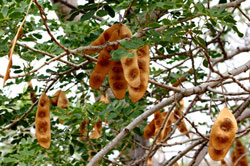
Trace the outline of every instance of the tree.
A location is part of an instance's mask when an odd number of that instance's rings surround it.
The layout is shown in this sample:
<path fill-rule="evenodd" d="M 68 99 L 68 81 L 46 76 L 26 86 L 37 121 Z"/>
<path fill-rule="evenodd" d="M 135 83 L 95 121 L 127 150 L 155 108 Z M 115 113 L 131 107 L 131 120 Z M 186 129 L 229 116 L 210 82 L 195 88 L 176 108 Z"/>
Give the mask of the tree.
<path fill-rule="evenodd" d="M 250 70 L 249 50 L 249 5 L 246 0 L 226 1 L 204 1 L 182 0 L 167 1 L 152 0 L 130 1 L 116 0 L 98 1 L 90 0 L 77 6 L 76 1 L 64 1 L 32 0 L 22 1 L 4 0 L 0 2 L 1 7 L 0 14 L 1 59 L 5 60 L 8 54 L 8 66 L 2 70 L 0 77 L 4 86 L 0 91 L 1 156 L 0 165 L 97 165 L 137 165 L 150 164 L 151 159 L 154 164 L 163 165 L 173 165 L 177 162 L 184 165 L 198 165 L 203 162 L 208 162 L 207 148 L 209 143 L 209 135 L 214 121 L 221 109 L 225 107 L 230 109 L 237 121 L 238 129 L 236 136 L 237 140 L 241 140 L 245 146 L 249 146 L 249 107 L 250 101 L 248 83 L 249 77 L 246 73 Z M 134 36 L 96 46 L 99 49 L 120 44 L 120 48 L 111 52 L 112 59 L 118 60 L 129 54 L 127 49 L 137 50 L 146 45 L 150 46 L 150 70 L 148 88 L 143 97 L 138 102 L 132 102 L 127 91 L 124 99 L 118 100 L 112 95 L 107 77 L 101 87 L 95 90 L 90 87 L 89 80 L 97 61 L 99 53 L 85 54 L 86 50 L 93 48 L 90 44 L 106 30 L 116 23 L 127 25 Z M 51 99 L 54 93 L 60 89 L 66 92 L 69 103 L 66 107 L 62 107 L 57 104 L 50 104 L 51 144 L 48 150 L 40 146 L 34 134 L 38 100 L 44 92 Z M 158 111 L 167 114 L 161 121 L 158 134 L 150 139 L 143 138 L 144 129 L 156 115 Z M 171 125 L 169 134 L 162 140 L 158 139 L 161 131 L 171 114 L 184 107 L 181 101 L 185 102 L 185 108 Z M 92 139 L 93 128 L 97 129 L 97 121 L 101 125 L 100 138 Z M 182 135 L 177 129 L 183 120 L 188 127 L 188 133 Z M 164 161 L 160 157 L 156 161 L 154 154 L 164 152 Z M 229 163 L 233 145 L 225 160 Z M 23 87 L 22 92 L 15 93 L 17 88 Z M 56 10 L 58 17 L 51 17 Z M 168 152 L 169 148 L 174 149 L 174 153 Z M 205 116 L 211 122 L 200 118 Z M 138 149 L 144 152 L 138 156 Z"/>

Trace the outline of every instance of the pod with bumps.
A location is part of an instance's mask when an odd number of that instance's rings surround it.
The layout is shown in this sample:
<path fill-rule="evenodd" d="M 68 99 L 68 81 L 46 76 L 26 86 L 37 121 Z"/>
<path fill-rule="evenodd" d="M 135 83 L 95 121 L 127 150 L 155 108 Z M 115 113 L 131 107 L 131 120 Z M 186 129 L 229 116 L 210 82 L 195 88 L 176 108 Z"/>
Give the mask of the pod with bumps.
<path fill-rule="evenodd" d="M 48 98 L 46 94 L 44 93 L 43 93 L 40 98 L 38 103 L 38 107 L 37 109 L 35 122 L 36 132 L 36 137 L 40 145 L 41 146 L 47 149 L 50 147 L 51 137 L 50 120 L 50 111 L 49 106 L 50 108 L 50 103 Z"/>
<path fill-rule="evenodd" d="M 101 137 L 102 133 L 102 121 L 99 119 L 96 123 L 94 127 L 94 129 L 91 133 L 90 135 L 90 139 L 99 139 L 97 138 Z"/>
<path fill-rule="evenodd" d="M 145 46 L 138 50 L 137 50 L 136 54 L 137 56 L 139 69 L 140 71 L 140 84 L 138 87 L 134 87 L 130 85 L 128 87 L 129 95 L 132 102 L 134 103 L 141 99 L 144 95 L 147 89 L 149 76 L 149 65 L 150 61 L 149 50 L 149 46 Z"/>
<path fill-rule="evenodd" d="M 144 131 L 143 138 L 148 139 L 154 135 L 155 131 L 155 125 L 154 118 L 144 129 Z"/>
<path fill-rule="evenodd" d="M 111 67 L 111 63 L 110 58 L 111 58 L 110 51 L 112 50 L 113 46 L 109 46 L 111 47 L 104 48 L 100 53 L 98 57 L 97 63 L 95 67 L 93 72 L 90 77 L 90 85 L 92 89 L 98 89 L 102 84 L 107 74 Z M 112 34 L 109 41 L 114 41 L 119 39 L 118 32 L 116 29 Z"/>
<path fill-rule="evenodd" d="M 244 146 L 240 140 L 236 140 L 235 147 L 235 164 L 237 161 L 237 166 L 239 165 L 240 166 L 248 166 L 247 156 L 246 151 Z"/>
<path fill-rule="evenodd" d="M 126 81 L 124 77 L 123 70 L 122 66 L 120 61 L 112 61 L 111 63 L 112 65 L 111 70 L 110 68 L 108 77 L 109 81 L 109 84 L 113 93 L 117 99 L 123 99 L 125 97 L 126 91 L 128 86 Z"/>
<path fill-rule="evenodd" d="M 101 45 L 105 43 L 110 40 L 111 36 L 113 35 L 113 31 L 117 30 L 120 25 L 119 24 L 115 24 L 109 28 L 102 33 L 97 39 L 90 44 L 92 46 L 96 46 Z M 88 49 L 90 50 L 86 50 L 85 53 L 87 54 L 91 54 L 101 51 L 100 49 Z"/>
<path fill-rule="evenodd" d="M 237 125 L 235 118 L 231 112 L 228 108 L 223 108 L 216 119 L 213 126 L 210 134 L 209 145 L 208 151 L 210 156 L 213 160 L 218 161 L 223 160 L 231 146 L 233 142 L 238 128 Z"/>
<path fill-rule="evenodd" d="M 223 108 L 216 119 L 212 128 L 210 135 L 210 140 L 213 142 L 211 142 L 214 148 L 218 150 L 221 150 L 231 145 L 235 137 L 237 130 L 238 129 L 236 120 L 234 116 L 228 108 Z"/>
<path fill-rule="evenodd" d="M 81 123 L 80 126 L 80 128 L 79 133 L 82 134 L 82 137 L 79 137 L 80 140 L 84 140 L 85 139 L 87 135 L 86 126 L 88 123 L 88 121 L 84 119 Z"/>
<path fill-rule="evenodd" d="M 64 109 L 68 109 L 69 105 L 69 100 L 68 100 L 65 92 L 63 91 L 61 91 L 59 95 L 57 103 L 57 107 Z"/>
<path fill-rule="evenodd" d="M 61 92 L 61 90 L 56 91 L 55 93 L 50 100 L 50 104 L 54 106 L 57 106 L 58 99 Z"/>
<path fill-rule="evenodd" d="M 167 137 L 171 130 L 172 120 L 173 113 L 171 112 L 164 126 L 162 131 L 161 132 L 161 136 L 160 134 L 161 139 L 159 140 L 161 140 Z M 164 118 L 167 114 L 167 112 L 164 112 L 163 115 Z"/>

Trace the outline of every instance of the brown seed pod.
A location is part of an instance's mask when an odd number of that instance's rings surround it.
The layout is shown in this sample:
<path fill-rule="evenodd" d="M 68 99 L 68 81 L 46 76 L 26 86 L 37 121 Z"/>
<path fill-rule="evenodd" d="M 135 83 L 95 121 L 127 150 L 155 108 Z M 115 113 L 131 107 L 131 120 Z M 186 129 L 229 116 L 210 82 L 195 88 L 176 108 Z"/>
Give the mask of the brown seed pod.
<path fill-rule="evenodd" d="M 235 161 L 236 163 L 238 159 L 239 160 L 237 166 L 248 166 L 247 156 L 246 151 L 244 146 L 240 140 L 236 140 L 235 147 Z"/>
<path fill-rule="evenodd" d="M 57 103 L 57 107 L 64 109 L 68 109 L 69 105 L 69 101 L 68 100 L 65 92 L 63 91 L 61 91 L 59 95 Z"/>
<path fill-rule="evenodd" d="M 232 151 L 231 158 L 231 159 L 232 164 L 233 166 L 236 161 L 237 160 L 235 151 Z"/>
<path fill-rule="evenodd" d="M 179 101 L 180 106 L 177 108 L 176 108 L 172 117 L 172 120 L 174 124 L 181 116 L 182 118 L 183 113 L 182 112 L 184 109 L 184 101 L 183 99 Z M 184 134 L 189 138 L 190 138 L 188 130 L 185 122 L 184 119 L 182 119 L 177 126 L 178 130 L 183 134 Z"/>
<path fill-rule="evenodd" d="M 43 93 L 40 98 L 38 104 L 38 106 L 36 114 L 35 124 L 36 130 L 36 137 L 40 145 L 41 146 L 47 149 L 50 147 L 51 136 L 50 121 L 50 109 L 49 111 L 50 104 L 49 100 L 45 93 Z"/>
<path fill-rule="evenodd" d="M 94 127 L 94 129 L 90 135 L 90 139 L 99 139 L 97 138 L 101 137 L 102 133 L 102 121 L 99 119 L 96 123 Z"/>
<path fill-rule="evenodd" d="M 231 145 L 221 150 L 216 150 L 212 145 L 211 139 L 209 142 L 209 146 L 208 151 L 209 155 L 211 158 L 212 159 L 216 161 L 220 161 L 224 159 L 231 146 Z"/>
<path fill-rule="evenodd" d="M 109 84 L 113 93 L 117 99 L 123 99 L 125 97 L 126 91 L 128 86 L 126 81 L 124 77 L 123 70 L 122 66 L 120 61 L 112 61 L 111 64 L 112 67 L 111 68 L 109 71 L 108 80 L 109 78 Z"/>
<path fill-rule="evenodd" d="M 161 140 L 167 137 L 171 130 L 172 120 L 173 113 L 171 112 L 164 126 L 162 131 L 161 132 L 161 136 L 160 134 L 161 139 L 159 140 Z M 163 115 L 164 118 L 167 114 L 167 112 L 164 112 Z"/>
<path fill-rule="evenodd" d="M 31 80 L 29 81 L 28 82 L 28 87 L 30 91 L 29 94 L 30 94 L 30 98 L 33 104 L 34 103 L 35 103 L 37 99 L 36 96 L 34 89 L 33 89 Z"/>
<path fill-rule="evenodd" d="M 111 63 L 110 59 L 111 57 L 109 48 L 104 48 L 100 53 L 98 57 L 97 63 L 93 72 L 91 75 L 90 80 L 90 84 L 91 88 L 96 89 L 98 89 L 102 84 L 104 80 L 106 75 L 110 69 L 111 67 Z M 118 39 L 119 39 L 118 32 L 116 29 L 112 34 L 109 41 L 114 41 Z"/>
<path fill-rule="evenodd" d="M 155 131 L 155 125 L 154 118 L 144 129 L 144 133 L 143 138 L 148 139 L 154 135 Z"/>
<path fill-rule="evenodd" d="M 105 43 L 110 40 L 111 37 L 114 31 L 117 30 L 120 25 L 119 24 L 115 24 L 109 28 L 102 33 L 97 39 L 90 44 L 92 46 L 96 46 L 101 45 Z M 92 49 L 90 50 L 86 50 L 85 53 L 87 54 L 91 54 L 101 51 L 100 49 Z"/>
<path fill-rule="evenodd" d="M 122 65 L 124 72 L 124 76 L 127 82 L 131 87 L 135 87 L 135 88 L 139 87 L 141 82 L 140 79 L 140 69 L 139 69 L 137 53 L 135 52 L 133 53 L 135 54 L 133 58 L 128 57 L 129 55 L 122 57 L 121 60 Z M 132 49 L 131 53 L 133 51 Z"/>
<path fill-rule="evenodd" d="M 210 140 L 214 148 L 218 150 L 221 150 L 226 148 L 232 144 L 236 134 L 237 130 L 238 129 L 236 120 L 234 116 L 228 108 L 223 108 L 225 109 L 222 109 L 215 121 L 210 134 Z"/>
<path fill-rule="evenodd" d="M 83 120 L 80 125 L 80 128 L 79 133 L 82 134 L 82 137 L 79 137 L 80 140 L 84 140 L 85 139 L 87 135 L 86 126 L 88 122 L 87 120 Z"/>
<path fill-rule="evenodd" d="M 138 57 L 138 64 L 140 72 L 140 84 L 138 87 L 134 87 L 129 85 L 128 88 L 131 101 L 134 103 L 141 99 L 144 95 L 147 89 L 149 76 L 149 65 L 150 61 L 149 50 L 149 46 L 145 46 L 138 50 L 137 49 L 137 53 L 136 53 Z"/>
<path fill-rule="evenodd" d="M 57 105 L 58 100 L 61 90 L 60 90 L 56 91 L 56 92 L 52 97 L 50 100 L 50 104 L 54 106 L 58 106 Z"/>

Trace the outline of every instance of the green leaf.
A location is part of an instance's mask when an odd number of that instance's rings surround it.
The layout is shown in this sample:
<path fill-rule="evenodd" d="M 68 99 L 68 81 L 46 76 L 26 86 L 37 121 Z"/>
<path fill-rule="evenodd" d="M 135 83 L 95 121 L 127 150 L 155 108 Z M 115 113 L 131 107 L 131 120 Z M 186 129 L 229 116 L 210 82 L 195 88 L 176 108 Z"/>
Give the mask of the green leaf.
<path fill-rule="evenodd" d="M 14 19 L 19 18 L 23 18 L 23 14 L 20 12 L 14 12 L 10 14 L 9 17 Z"/>
<path fill-rule="evenodd" d="M 244 34 L 240 32 L 236 26 L 233 26 L 232 29 L 236 32 L 239 37 L 243 37 L 244 35 Z"/>
<path fill-rule="evenodd" d="M 109 5 L 105 5 L 104 8 L 112 18 L 115 16 L 115 12 L 114 11 Z"/>
<path fill-rule="evenodd" d="M 206 47 L 206 41 L 200 37 L 198 35 L 197 38 L 199 42 L 202 46 Z"/>
<path fill-rule="evenodd" d="M 98 10 L 96 14 L 97 16 L 102 17 L 107 15 L 108 13 L 108 11 L 104 10 Z"/>
<path fill-rule="evenodd" d="M 92 10 L 88 12 L 82 16 L 81 15 L 81 19 L 79 20 L 83 21 L 88 20 L 92 17 L 94 17 L 92 16 L 96 13 L 94 12 L 96 11 Z"/>
<path fill-rule="evenodd" d="M 70 143 L 69 148 L 70 155 L 73 155 L 74 153 L 74 148 Z"/>
<path fill-rule="evenodd" d="M 118 61 L 119 60 L 123 57 L 129 54 L 131 52 L 122 48 L 118 48 L 117 50 L 112 50 L 111 53 L 112 58 L 110 59 L 113 60 Z"/>
<path fill-rule="evenodd" d="M 121 46 L 127 49 L 137 49 L 143 46 L 144 44 L 144 42 L 142 40 L 135 37 L 133 38 L 131 39 L 133 40 L 128 41 L 124 41 L 120 43 Z"/>

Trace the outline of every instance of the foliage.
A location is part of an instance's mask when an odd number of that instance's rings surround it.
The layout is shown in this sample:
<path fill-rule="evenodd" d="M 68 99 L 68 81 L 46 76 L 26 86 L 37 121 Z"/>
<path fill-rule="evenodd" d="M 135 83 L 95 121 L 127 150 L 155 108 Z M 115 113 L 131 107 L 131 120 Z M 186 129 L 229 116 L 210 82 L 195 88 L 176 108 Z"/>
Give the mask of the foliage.
<path fill-rule="evenodd" d="M 213 120 L 225 103 L 235 112 L 240 111 L 239 106 L 243 103 L 248 102 L 249 92 L 245 81 L 249 77 L 240 80 L 237 76 L 248 70 L 250 65 L 248 61 L 248 68 L 234 75 L 226 77 L 221 77 L 224 73 L 218 67 L 221 62 L 228 61 L 240 53 L 250 51 L 249 46 L 240 45 L 241 41 L 247 40 L 239 25 L 246 24 L 250 18 L 241 14 L 249 11 L 245 10 L 241 0 L 237 5 L 227 6 L 214 1 L 174 0 L 170 1 L 160 0 L 148 0 L 133 1 L 117 0 L 95 1 L 90 0 L 84 4 L 72 9 L 67 20 L 63 21 L 64 16 L 58 19 L 53 12 L 61 7 L 46 0 L 37 0 L 41 8 L 33 2 L 27 18 L 22 28 L 22 34 L 15 47 L 10 76 L 6 83 L 4 88 L 0 90 L 0 147 L 1 151 L 0 165 L 86 165 L 93 156 L 110 142 L 128 125 L 148 110 L 179 93 L 176 89 L 180 89 L 187 104 L 185 117 L 194 122 L 194 126 L 186 122 L 192 135 L 186 145 L 193 143 L 192 139 L 199 138 L 205 142 L 206 140 L 198 134 L 195 126 L 207 128 L 201 133 L 207 137 L 212 126 L 206 121 L 196 122 L 191 116 L 197 112 Z M 94 99 L 104 94 L 109 87 L 107 78 L 99 90 L 94 90 L 89 87 L 89 78 L 95 66 L 97 53 L 88 56 L 76 49 L 85 46 L 89 46 L 110 24 L 119 23 L 124 16 L 123 23 L 127 25 L 135 35 L 132 39 L 120 42 L 121 47 L 128 49 L 138 49 L 145 45 L 150 45 L 150 80 L 147 91 L 142 99 L 135 103 L 131 102 L 127 92 L 125 99 L 119 100 L 112 98 L 108 105 Z M 51 147 L 47 150 L 39 146 L 34 134 L 35 126 L 35 118 L 37 106 L 31 101 L 30 93 L 34 91 L 38 99 L 43 92 L 47 92 L 49 98 L 58 88 L 66 91 L 70 102 L 69 109 L 61 109 L 54 106 L 50 106 L 51 118 Z M 25 17 L 30 0 L 1 0 L 0 5 L 0 58 L 5 60 L 11 47 L 11 42 L 14 38 L 21 23 Z M 129 155 L 131 150 L 137 148 L 135 135 L 143 136 L 143 130 L 147 123 L 146 116 L 143 122 L 137 125 L 121 142 L 117 142 L 115 147 L 105 155 L 100 165 L 109 165 L 111 156 L 121 152 L 116 161 L 120 164 L 128 164 L 128 160 L 134 163 L 133 157 Z M 81 135 L 79 131 L 81 122 L 85 119 L 90 121 L 87 126 L 88 135 L 99 118 L 103 121 L 102 137 L 95 140 L 88 139 L 80 140 Z M 184 87 L 194 88 L 220 80 L 216 87 L 211 87 L 214 91 L 208 89 L 188 95 L 184 94 Z M 130 51 L 120 48 L 111 52 L 112 60 L 119 60 Z M 248 120 L 244 119 L 237 124 L 244 132 L 249 125 Z M 177 102 L 173 101 L 160 108 L 162 112 L 170 109 Z M 238 41 L 232 41 L 231 35 L 240 40 L 237 45 L 238 49 L 230 50 L 230 46 Z M 243 137 L 245 145 L 249 144 L 248 135 L 243 135 L 237 134 Z M 43 20 L 40 14 L 42 8 L 47 16 L 47 20 Z M 31 80 L 33 84 L 33 88 L 27 88 L 26 83 Z M 3 66 L 0 77 L 2 82 L 5 72 Z M 23 118 L 19 120 L 31 107 L 35 107 Z M 49 35 L 45 25 L 45 21 L 52 35 L 54 39 Z M 6 126 L 12 124 L 17 119 L 17 123 L 6 130 Z M 82 14 L 79 21 L 74 21 L 78 14 Z M 14 92 L 17 85 L 21 92 Z M 174 138 L 175 134 L 169 138 L 170 143 Z M 191 160 L 183 157 L 185 163 Z M 232 70 L 232 66 L 228 66 L 227 71 Z M 138 39 L 139 31 L 143 34 Z M 165 85 L 175 88 L 174 90 L 163 85 Z M 152 147 L 156 145 L 150 140 Z M 129 56 L 134 57 L 133 51 Z M 60 124 L 59 119 L 65 122 Z M 158 147 L 152 151 L 157 152 Z M 193 106 L 188 105 L 193 101 Z M 237 18 L 241 17 L 241 23 Z M 68 48 L 68 52 L 62 48 Z M 228 95 L 231 91 L 234 95 Z"/>

